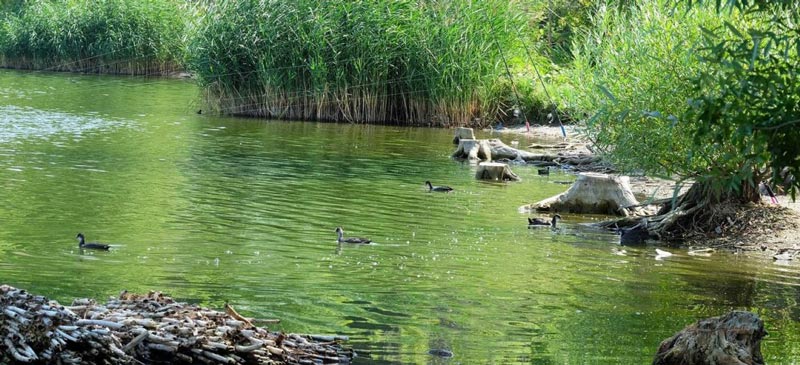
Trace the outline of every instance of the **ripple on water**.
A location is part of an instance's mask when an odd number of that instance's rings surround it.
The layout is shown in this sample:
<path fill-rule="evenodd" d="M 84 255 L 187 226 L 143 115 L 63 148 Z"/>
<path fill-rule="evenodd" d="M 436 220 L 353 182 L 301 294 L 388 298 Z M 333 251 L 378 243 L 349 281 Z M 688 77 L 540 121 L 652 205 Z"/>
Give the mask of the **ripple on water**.
<path fill-rule="evenodd" d="M 0 107 L 0 143 L 32 139 L 46 139 L 56 135 L 65 135 L 74 138 L 79 138 L 84 134 L 91 131 L 108 131 L 118 128 L 131 126 L 131 121 L 123 120 L 116 118 L 106 118 L 99 116 L 79 115 L 53 111 L 40 110 L 35 108 L 8 105 Z"/>

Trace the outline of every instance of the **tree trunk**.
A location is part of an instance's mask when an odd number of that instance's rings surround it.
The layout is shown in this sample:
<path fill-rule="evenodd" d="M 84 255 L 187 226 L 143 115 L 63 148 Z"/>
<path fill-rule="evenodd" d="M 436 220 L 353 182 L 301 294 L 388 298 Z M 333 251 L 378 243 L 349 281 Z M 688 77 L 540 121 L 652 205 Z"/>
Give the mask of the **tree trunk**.
<path fill-rule="evenodd" d="M 763 365 L 764 361 L 760 349 L 760 342 L 766 334 L 763 322 L 758 316 L 750 312 L 734 311 L 722 316 L 701 320 L 685 328 L 675 335 L 662 342 L 653 361 L 653 365 L 682 365 L 686 364 L 731 365 Z"/>
<path fill-rule="evenodd" d="M 748 182 L 744 182 L 742 186 L 741 199 L 747 202 L 753 202 L 753 203 L 761 201 L 761 196 L 759 188 L 760 181 L 754 181 L 754 185 L 752 187 Z"/>
<path fill-rule="evenodd" d="M 488 163 L 484 162 L 479 165 L 476 174 L 476 179 L 482 180 L 505 181 L 520 181 L 519 176 L 512 172 L 508 165 L 501 163 Z"/>

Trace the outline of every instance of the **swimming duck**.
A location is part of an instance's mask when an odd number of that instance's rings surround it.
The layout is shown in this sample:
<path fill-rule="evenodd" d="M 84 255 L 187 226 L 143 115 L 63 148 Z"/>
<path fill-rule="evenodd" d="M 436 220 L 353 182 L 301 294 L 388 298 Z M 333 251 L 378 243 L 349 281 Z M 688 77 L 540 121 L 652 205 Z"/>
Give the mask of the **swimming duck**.
<path fill-rule="evenodd" d="M 82 233 L 78 233 L 76 237 L 77 240 L 78 238 L 79 244 L 79 248 L 83 249 L 87 249 L 108 250 L 110 245 L 98 243 L 85 243 L 85 239 L 83 234 Z"/>
<path fill-rule="evenodd" d="M 559 214 L 555 214 L 551 221 L 547 221 L 540 218 L 528 218 L 528 228 L 549 227 L 556 228 L 557 221 L 563 218 Z"/>
<path fill-rule="evenodd" d="M 428 187 L 429 188 L 429 192 L 433 191 L 436 192 L 449 192 L 453 190 L 454 189 L 448 186 L 433 186 L 430 181 L 426 181 L 425 183 Z"/>
<path fill-rule="evenodd" d="M 542 169 L 537 169 L 538 175 L 549 175 L 550 173 L 550 167 L 548 166 Z"/>
<path fill-rule="evenodd" d="M 337 227 L 335 231 L 338 235 L 338 237 L 337 241 L 340 243 L 346 243 L 363 244 L 367 244 L 371 243 L 371 240 L 365 238 L 355 237 L 343 238 L 343 234 L 344 232 L 342 228 L 341 227 Z"/>

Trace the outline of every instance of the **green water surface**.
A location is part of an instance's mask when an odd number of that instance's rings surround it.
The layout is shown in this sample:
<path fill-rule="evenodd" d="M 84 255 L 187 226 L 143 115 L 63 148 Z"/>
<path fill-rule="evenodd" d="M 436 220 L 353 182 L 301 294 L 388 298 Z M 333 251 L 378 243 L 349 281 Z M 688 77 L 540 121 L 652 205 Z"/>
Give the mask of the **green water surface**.
<path fill-rule="evenodd" d="M 199 95 L 192 81 L 0 71 L 0 281 L 68 303 L 77 296 L 103 300 L 125 289 L 135 292 L 156 290 L 219 310 L 226 300 L 245 316 L 282 319 L 271 329 L 292 332 L 347 335 L 359 355 L 356 364 L 649 364 L 660 342 L 693 321 L 735 309 L 756 311 L 765 321 L 769 335 L 761 346 L 768 364 L 794 364 L 800 356 L 799 266 L 777 266 L 767 256 L 715 253 L 711 257 L 691 256 L 680 250 L 666 260 L 656 260 L 653 247 L 619 249 L 617 237 L 587 226 L 597 217 L 566 215 L 559 230 L 528 230 L 518 207 L 562 192 L 574 177 L 561 171 L 541 178 L 533 168 L 513 167 L 524 181 L 515 183 L 487 183 L 474 180 L 475 166 L 448 158 L 453 149 L 451 130 L 221 118 L 197 114 Z M 350 235 L 369 237 L 376 243 L 367 246 L 337 245 L 334 230 L 339 225 Z M 111 252 L 80 251 L 74 236 L 83 231 L 88 240 L 112 243 Z M 426 193 L 424 180 L 455 187 L 451 194 Z M 428 355 L 428 349 L 449 349 L 456 355 L 448 360 Z M 504 141 L 534 142 L 532 137 L 501 135 Z"/>

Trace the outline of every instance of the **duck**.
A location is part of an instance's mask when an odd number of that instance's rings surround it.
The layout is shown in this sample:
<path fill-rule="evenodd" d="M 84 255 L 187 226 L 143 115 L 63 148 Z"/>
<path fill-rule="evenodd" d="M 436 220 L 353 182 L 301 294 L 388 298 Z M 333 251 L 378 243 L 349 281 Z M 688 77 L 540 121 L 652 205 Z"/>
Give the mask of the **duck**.
<path fill-rule="evenodd" d="M 85 238 L 83 234 L 82 233 L 78 233 L 76 237 L 77 240 L 78 238 L 79 244 L 79 248 L 82 249 L 88 249 L 105 250 L 109 250 L 110 245 L 99 243 L 85 243 Z"/>
<path fill-rule="evenodd" d="M 437 348 L 433 349 L 429 349 L 428 354 L 445 358 L 450 358 L 454 356 L 453 352 L 449 350 L 445 349 L 442 349 Z"/>
<path fill-rule="evenodd" d="M 430 181 L 425 181 L 425 184 L 428 186 L 429 192 L 449 192 L 454 190 L 454 189 L 448 186 L 433 186 Z"/>
<path fill-rule="evenodd" d="M 559 214 L 555 214 L 550 221 L 545 220 L 540 218 L 528 218 L 528 228 L 549 227 L 556 228 L 557 222 L 562 218 Z"/>
<path fill-rule="evenodd" d="M 540 175 L 549 175 L 550 173 L 550 168 L 551 167 L 547 166 L 545 168 L 537 170 L 539 176 Z"/>
<path fill-rule="evenodd" d="M 647 228 L 648 223 L 647 219 L 643 219 L 640 223 L 630 228 L 626 229 L 622 228 L 617 231 L 620 233 L 620 244 L 624 246 L 631 246 L 644 244 L 646 240 L 650 239 L 650 234 Z"/>
<path fill-rule="evenodd" d="M 338 235 L 338 237 L 337 242 L 342 243 L 365 244 L 370 244 L 372 241 L 368 239 L 359 237 L 352 237 L 344 238 L 343 236 L 344 232 L 342 228 L 341 227 L 337 227 L 335 231 Z"/>

